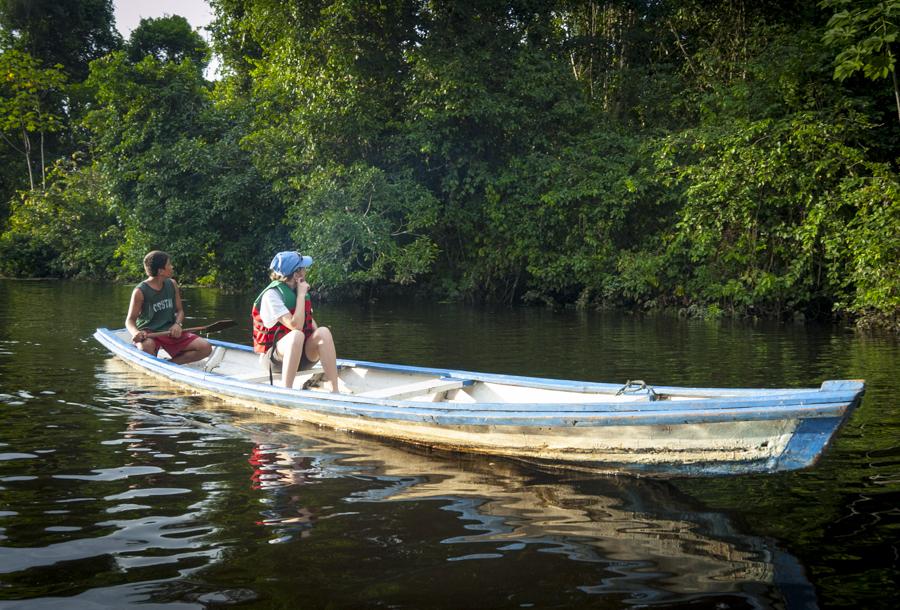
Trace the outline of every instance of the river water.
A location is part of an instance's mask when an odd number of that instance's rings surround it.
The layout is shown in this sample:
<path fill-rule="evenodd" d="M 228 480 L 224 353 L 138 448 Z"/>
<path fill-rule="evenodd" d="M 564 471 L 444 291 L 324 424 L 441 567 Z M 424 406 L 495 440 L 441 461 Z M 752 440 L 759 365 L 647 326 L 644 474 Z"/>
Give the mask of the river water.
<path fill-rule="evenodd" d="M 457 304 L 382 302 L 359 304 L 316 303 L 316 319 L 332 328 L 341 357 L 527 375 L 615 382 L 637 379 L 660 385 L 794 387 L 816 386 L 824 379 L 866 378 L 868 393 L 821 463 L 803 472 L 705 479 L 655 480 L 543 471 L 511 460 L 441 453 L 277 419 L 221 400 L 197 396 L 153 380 L 112 359 L 90 336 L 96 327 L 122 327 L 130 288 L 111 284 L 0 281 L 0 608 L 623 608 L 896 608 L 900 546 L 900 376 L 900 346 L 896 337 L 858 334 L 845 327 L 699 321 L 531 308 L 488 310 Z M 210 289 L 184 289 L 188 320 L 236 319 L 241 323 L 219 338 L 247 343 L 249 295 L 225 295 Z"/>

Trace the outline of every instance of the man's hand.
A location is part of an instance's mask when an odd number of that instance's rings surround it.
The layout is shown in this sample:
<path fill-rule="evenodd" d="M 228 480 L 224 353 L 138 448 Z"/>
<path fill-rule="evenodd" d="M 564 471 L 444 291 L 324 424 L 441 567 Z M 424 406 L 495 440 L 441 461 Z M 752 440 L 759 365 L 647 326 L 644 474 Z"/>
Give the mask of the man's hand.
<path fill-rule="evenodd" d="M 169 328 L 169 336 L 174 339 L 179 338 L 183 332 L 181 323 L 176 322 Z"/>
<path fill-rule="evenodd" d="M 139 330 L 132 338 L 133 343 L 141 343 L 147 339 L 148 333 L 143 330 Z"/>

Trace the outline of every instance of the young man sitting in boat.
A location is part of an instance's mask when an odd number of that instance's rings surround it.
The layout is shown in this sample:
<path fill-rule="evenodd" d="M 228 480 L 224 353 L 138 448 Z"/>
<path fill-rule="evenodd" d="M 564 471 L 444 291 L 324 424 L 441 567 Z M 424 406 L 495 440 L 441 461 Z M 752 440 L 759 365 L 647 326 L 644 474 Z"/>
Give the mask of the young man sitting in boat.
<path fill-rule="evenodd" d="M 271 283 L 255 299 L 252 310 L 254 350 L 261 354 L 261 361 L 266 368 L 281 366 L 283 386 L 291 389 L 298 370 L 308 368 L 314 363 L 321 360 L 325 376 L 331 384 L 332 392 L 338 393 L 338 383 L 335 346 L 331 332 L 327 327 L 320 327 L 315 323 L 309 292 L 309 285 L 306 281 L 306 270 L 313 262 L 312 258 L 292 251 L 283 251 L 275 255 L 270 264 Z"/>
<path fill-rule="evenodd" d="M 177 284 L 172 278 L 174 271 L 170 256 L 163 251 L 152 251 L 144 257 L 143 264 L 148 277 L 134 288 L 132 293 L 129 309 L 125 323 L 132 336 L 133 343 L 140 349 L 155 356 L 161 347 L 167 352 L 174 363 L 181 364 L 193 362 L 209 356 L 212 348 L 206 340 L 190 332 L 183 332 L 184 313 L 180 291 Z"/>

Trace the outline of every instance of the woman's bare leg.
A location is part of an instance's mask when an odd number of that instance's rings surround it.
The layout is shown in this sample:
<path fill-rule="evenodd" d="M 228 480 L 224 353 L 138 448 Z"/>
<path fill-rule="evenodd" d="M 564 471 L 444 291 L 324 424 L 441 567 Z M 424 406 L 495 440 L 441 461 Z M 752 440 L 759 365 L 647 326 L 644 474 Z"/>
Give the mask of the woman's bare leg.
<path fill-rule="evenodd" d="M 304 335 L 302 331 L 294 330 L 283 337 L 277 342 L 276 349 L 278 353 L 282 358 L 282 380 L 286 388 L 291 388 L 300 364 L 304 346 Z"/>
<path fill-rule="evenodd" d="M 339 392 L 338 385 L 338 378 L 336 362 L 336 351 L 333 338 L 330 330 L 326 327 L 320 327 L 315 330 L 306 343 L 305 348 L 306 357 L 312 362 L 321 361 L 322 366 L 326 377 L 331 383 L 333 393 Z"/>

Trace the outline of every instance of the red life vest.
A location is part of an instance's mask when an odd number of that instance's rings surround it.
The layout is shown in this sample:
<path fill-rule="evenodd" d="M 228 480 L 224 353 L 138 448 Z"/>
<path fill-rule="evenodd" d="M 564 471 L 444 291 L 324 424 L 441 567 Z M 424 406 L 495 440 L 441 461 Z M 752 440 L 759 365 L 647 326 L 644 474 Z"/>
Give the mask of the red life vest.
<path fill-rule="evenodd" d="M 264 353 L 280 339 L 291 331 L 278 320 L 273 327 L 266 327 L 263 323 L 260 313 L 263 294 L 268 290 L 273 288 L 278 290 L 292 316 L 296 309 L 296 293 L 281 281 L 274 281 L 265 288 L 255 300 L 251 311 L 252 325 L 253 348 L 255 352 Z M 313 311 L 309 294 L 306 294 L 304 323 L 302 328 L 305 338 L 309 338 L 314 331 L 312 324 L 312 315 Z"/>

